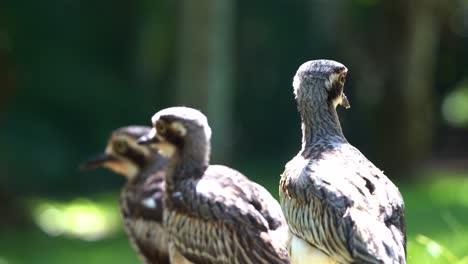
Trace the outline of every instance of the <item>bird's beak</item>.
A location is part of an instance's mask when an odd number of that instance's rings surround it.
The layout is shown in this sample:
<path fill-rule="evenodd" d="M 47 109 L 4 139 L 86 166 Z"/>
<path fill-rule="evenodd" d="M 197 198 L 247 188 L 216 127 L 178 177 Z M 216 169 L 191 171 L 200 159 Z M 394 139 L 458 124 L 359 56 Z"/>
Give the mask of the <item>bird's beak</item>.
<path fill-rule="evenodd" d="M 155 128 L 152 128 L 150 132 L 148 134 L 141 137 L 137 140 L 137 143 L 141 145 L 149 145 L 151 144 L 160 142 L 159 137 L 158 139 L 157 133 Z"/>
<path fill-rule="evenodd" d="M 104 166 L 104 165 L 108 163 L 117 161 L 118 160 L 114 157 L 105 153 L 101 153 L 103 154 L 99 154 L 91 158 L 80 165 L 80 169 L 93 169 Z"/>
<path fill-rule="evenodd" d="M 342 99 L 340 103 L 340 105 L 344 107 L 345 109 L 349 109 L 350 108 L 350 104 L 345 94 L 343 92 L 342 95 Z"/>

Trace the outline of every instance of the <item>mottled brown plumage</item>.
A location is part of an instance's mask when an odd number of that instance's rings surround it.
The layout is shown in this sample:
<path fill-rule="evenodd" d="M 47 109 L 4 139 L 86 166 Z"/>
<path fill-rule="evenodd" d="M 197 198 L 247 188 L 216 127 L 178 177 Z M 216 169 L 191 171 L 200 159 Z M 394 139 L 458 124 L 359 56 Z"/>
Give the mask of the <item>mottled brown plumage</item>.
<path fill-rule="evenodd" d="M 160 155 L 150 147 L 137 144 L 137 139 L 149 132 L 151 128 L 139 126 L 131 126 L 118 129 L 113 132 L 108 142 L 105 153 L 91 160 L 84 165 L 88 167 L 105 167 L 125 176 L 128 180 L 120 194 L 119 205 L 125 228 L 132 245 L 139 255 L 142 261 L 147 264 L 162 264 L 169 263 L 168 239 L 167 234 L 162 224 L 163 218 L 163 196 L 165 189 L 165 172 L 168 160 Z"/>
<path fill-rule="evenodd" d="M 209 165 L 211 130 L 204 115 L 195 109 L 180 107 L 163 109 L 152 117 L 154 129 L 149 136 L 141 139 L 142 144 L 154 142 L 163 154 L 171 156 L 167 177 L 164 218 L 164 225 L 168 229 L 173 250 L 171 254 L 175 257 L 181 257 L 193 263 L 237 263 L 241 264 L 258 263 L 290 263 L 284 244 L 288 234 L 285 221 L 278 202 L 261 186 L 252 182 L 239 172 L 227 167 L 218 165 Z"/>
<path fill-rule="evenodd" d="M 398 188 L 358 150 L 347 142 L 342 132 L 335 108 L 339 104 L 349 107 L 349 103 L 343 93 L 343 89 L 347 68 L 338 62 L 324 60 L 305 62 L 298 70 L 294 79 L 294 91 L 302 121 L 303 138 L 301 151 L 287 164 L 280 181 L 280 203 L 293 236 L 289 249 L 293 263 L 310 263 L 317 252 L 323 255 L 320 263 L 405 263 L 406 238 L 404 219 L 404 203 Z"/>

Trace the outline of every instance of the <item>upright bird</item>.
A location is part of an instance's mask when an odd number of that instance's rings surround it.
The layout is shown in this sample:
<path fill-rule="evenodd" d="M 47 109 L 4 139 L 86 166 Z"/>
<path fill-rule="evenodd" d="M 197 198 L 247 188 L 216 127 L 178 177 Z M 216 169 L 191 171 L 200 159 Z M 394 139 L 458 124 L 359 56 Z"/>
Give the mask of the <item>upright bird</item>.
<path fill-rule="evenodd" d="M 225 263 L 250 264 L 262 264 L 289 263 L 289 258 L 283 243 L 287 236 L 287 226 L 279 204 L 266 189 L 248 179 L 239 172 L 225 166 L 209 164 L 211 130 L 205 116 L 197 110 L 184 107 L 172 107 L 160 111 L 152 117 L 153 129 L 150 134 L 140 140 L 140 144 L 154 144 L 162 154 L 170 157 L 166 182 L 164 217 L 164 225 L 168 230 L 171 242 L 170 249 L 172 262 L 187 263 L 221 264 Z"/>
<path fill-rule="evenodd" d="M 162 264 L 169 263 L 168 236 L 162 225 L 163 215 L 163 196 L 165 189 L 165 175 L 168 160 L 160 155 L 150 147 L 137 144 L 137 140 L 142 136 L 147 134 L 151 129 L 150 127 L 136 126 L 130 126 L 116 129 L 109 139 L 105 152 L 83 164 L 85 168 L 105 167 L 125 176 L 128 180 L 121 192 L 119 201 L 120 209 L 126 231 L 134 248 L 145 264 Z"/>
<path fill-rule="evenodd" d="M 336 110 L 337 104 L 349 109 L 349 103 L 343 91 L 347 68 L 340 63 L 328 60 L 315 60 L 302 64 L 295 75 L 293 83 L 294 92 L 302 122 L 302 147 L 297 156 L 287 163 L 280 181 L 280 202 L 291 232 L 293 234 L 289 248 L 292 263 L 406 263 L 406 239 L 404 219 L 404 206 L 403 199 L 397 187 L 373 164 L 357 149 L 348 143 L 343 134 Z"/>

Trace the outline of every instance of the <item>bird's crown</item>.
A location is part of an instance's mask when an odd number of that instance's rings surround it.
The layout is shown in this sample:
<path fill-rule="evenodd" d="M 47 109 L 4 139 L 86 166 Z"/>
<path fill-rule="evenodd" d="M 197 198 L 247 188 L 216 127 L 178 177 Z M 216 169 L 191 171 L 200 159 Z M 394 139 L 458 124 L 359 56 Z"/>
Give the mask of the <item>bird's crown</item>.
<path fill-rule="evenodd" d="M 197 110 L 192 108 L 186 107 L 171 107 L 158 111 L 152 118 L 152 122 L 156 129 L 158 129 L 158 123 L 162 121 L 166 123 L 166 125 L 180 136 L 185 136 L 189 130 L 194 129 L 202 129 L 208 141 L 211 137 L 211 129 L 208 123 L 207 118 L 204 114 Z"/>
<path fill-rule="evenodd" d="M 138 153 L 146 157 L 150 156 L 151 152 L 151 148 L 147 146 L 138 145 L 137 140 L 142 136 L 148 134 L 151 128 L 146 126 L 129 126 L 125 127 L 114 130 L 114 131 L 108 141 L 105 153 L 121 157 L 130 158 L 133 154 Z"/>
<path fill-rule="evenodd" d="M 302 64 L 298 69 L 296 75 L 303 77 L 328 78 L 331 74 L 339 74 L 348 70 L 343 64 L 332 60 L 319 59 L 321 60 L 316 60 L 308 61 Z"/>
<path fill-rule="evenodd" d="M 332 60 L 326 60 L 323 59 L 319 60 L 314 60 L 303 63 L 298 69 L 294 77 L 293 82 L 294 93 L 297 98 L 306 98 L 310 101 L 311 97 L 322 98 L 326 98 L 334 103 L 334 105 L 339 104 L 343 105 L 345 108 L 349 108 L 349 103 L 343 92 L 343 88 L 348 70 L 343 64 Z"/>

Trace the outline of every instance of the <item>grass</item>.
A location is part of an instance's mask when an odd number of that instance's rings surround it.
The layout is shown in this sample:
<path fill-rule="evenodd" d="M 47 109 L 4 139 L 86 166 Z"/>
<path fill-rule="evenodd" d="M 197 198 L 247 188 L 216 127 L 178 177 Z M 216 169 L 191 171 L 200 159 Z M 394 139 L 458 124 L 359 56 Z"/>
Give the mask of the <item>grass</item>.
<path fill-rule="evenodd" d="M 91 264 L 96 263 L 107 263 L 120 264 L 139 263 L 134 253 L 130 247 L 128 241 L 123 233 L 119 233 L 113 237 L 95 241 L 86 241 L 76 238 L 68 238 L 63 236 L 53 237 L 47 235 L 38 230 L 8 232 L 0 238 L 0 264 L 78 264 L 87 263 Z M 5 260 L 2 263 L 1 259 Z"/>
<path fill-rule="evenodd" d="M 468 175 L 455 175 L 444 172 L 434 172 L 427 178 L 434 179 L 427 182 L 418 184 L 404 185 L 401 189 L 405 199 L 406 207 L 406 215 L 408 240 L 408 263 L 453 263 L 457 264 L 468 263 L 468 220 Z"/>
<path fill-rule="evenodd" d="M 401 185 L 400 188 L 405 198 L 408 240 L 408 263 L 415 263 L 468 264 L 468 175 L 457 175 L 445 172 L 431 172 L 426 179 L 432 179 L 423 183 Z M 12 230 L 2 231 L 0 237 L 0 264 L 46 264 L 65 263 L 69 264 L 80 263 L 96 264 L 109 263 L 118 264 L 139 263 L 126 238 L 125 234 L 121 231 L 121 227 L 117 225 L 117 231 L 97 240 L 91 241 L 79 238 L 74 232 L 70 237 L 65 234 L 53 236 L 49 235 L 38 229 L 18 231 Z M 85 202 L 86 208 L 103 208 L 107 216 L 110 209 L 117 218 L 116 194 L 103 199 L 99 198 L 93 200 L 94 204 L 88 200 Z M 268 187 L 272 193 L 277 193 L 276 179 L 272 180 L 265 180 L 265 178 L 256 178 L 258 182 Z M 56 208 L 61 208 L 66 212 L 66 204 L 48 201 L 47 205 L 55 204 Z M 70 203 L 82 202 L 81 198 Z M 75 203 L 72 208 L 77 208 Z"/>

